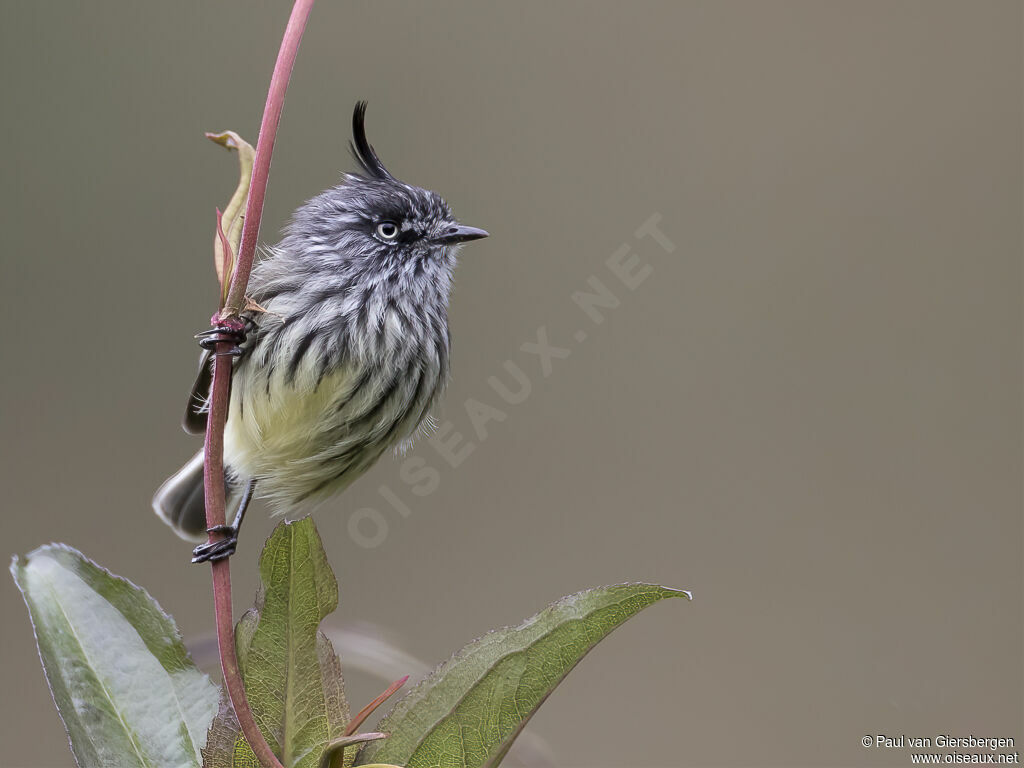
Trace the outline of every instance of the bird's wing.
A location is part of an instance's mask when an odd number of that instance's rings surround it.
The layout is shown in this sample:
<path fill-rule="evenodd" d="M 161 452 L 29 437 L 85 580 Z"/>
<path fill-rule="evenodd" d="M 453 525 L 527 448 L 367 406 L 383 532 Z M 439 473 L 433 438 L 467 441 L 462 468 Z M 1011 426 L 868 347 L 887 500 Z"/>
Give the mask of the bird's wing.
<path fill-rule="evenodd" d="M 213 371 L 213 350 L 203 349 L 200 355 L 198 371 L 190 392 L 182 423 L 184 431 L 189 434 L 204 434 L 206 430 Z M 243 313 L 242 318 L 245 323 L 246 339 L 240 344 L 242 357 L 253 348 L 255 335 L 258 331 L 258 324 L 252 314 Z"/>
<path fill-rule="evenodd" d="M 204 434 L 206 429 L 208 413 L 208 401 L 212 379 L 212 350 L 203 350 L 200 356 L 199 366 L 196 378 L 190 392 L 182 423 L 184 431 L 189 434 Z"/>

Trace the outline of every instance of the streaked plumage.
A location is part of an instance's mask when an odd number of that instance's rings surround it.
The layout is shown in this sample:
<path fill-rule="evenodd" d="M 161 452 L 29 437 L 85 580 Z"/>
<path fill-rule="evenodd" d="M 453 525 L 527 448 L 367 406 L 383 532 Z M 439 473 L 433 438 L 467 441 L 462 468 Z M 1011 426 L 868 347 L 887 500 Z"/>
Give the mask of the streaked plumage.
<path fill-rule="evenodd" d="M 275 512 L 282 513 L 338 492 L 366 471 L 386 449 L 412 437 L 442 393 L 449 374 L 449 340 L 447 305 L 458 244 L 487 234 L 456 223 L 446 202 L 436 193 L 399 182 L 387 171 L 366 139 L 363 129 L 364 103 L 358 104 L 353 117 L 353 151 L 362 173 L 345 175 L 342 183 L 310 200 L 296 211 L 281 241 L 254 267 L 248 293 L 267 312 L 248 312 L 251 330 L 233 369 L 230 411 L 225 431 L 225 463 L 230 472 L 228 488 L 237 489 L 255 478 L 257 495 L 267 499 Z M 201 489 L 202 460 L 194 460 L 157 491 L 153 508 L 185 538 L 199 538 L 205 528 Z M 202 426 L 201 408 L 191 407 L 185 428 Z M 197 403 L 204 403 L 210 382 L 201 370 Z"/>

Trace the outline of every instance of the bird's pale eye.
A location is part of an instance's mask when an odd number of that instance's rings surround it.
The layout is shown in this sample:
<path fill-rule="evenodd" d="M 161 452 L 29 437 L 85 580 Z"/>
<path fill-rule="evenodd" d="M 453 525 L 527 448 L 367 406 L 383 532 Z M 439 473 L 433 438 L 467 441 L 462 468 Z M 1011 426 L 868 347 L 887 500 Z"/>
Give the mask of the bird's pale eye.
<path fill-rule="evenodd" d="M 383 221 L 377 225 L 376 230 L 377 235 L 384 240 L 391 241 L 396 239 L 399 233 L 399 229 L 396 223 L 392 221 Z"/>

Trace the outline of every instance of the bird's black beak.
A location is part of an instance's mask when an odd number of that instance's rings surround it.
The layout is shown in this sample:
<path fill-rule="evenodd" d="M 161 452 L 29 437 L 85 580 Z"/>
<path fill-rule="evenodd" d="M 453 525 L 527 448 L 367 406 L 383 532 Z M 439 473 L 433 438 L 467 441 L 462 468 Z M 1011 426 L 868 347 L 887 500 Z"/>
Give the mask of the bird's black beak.
<path fill-rule="evenodd" d="M 482 229 L 461 225 L 451 225 L 444 230 L 432 240 L 436 243 L 446 245 L 457 244 L 488 237 L 489 233 Z"/>

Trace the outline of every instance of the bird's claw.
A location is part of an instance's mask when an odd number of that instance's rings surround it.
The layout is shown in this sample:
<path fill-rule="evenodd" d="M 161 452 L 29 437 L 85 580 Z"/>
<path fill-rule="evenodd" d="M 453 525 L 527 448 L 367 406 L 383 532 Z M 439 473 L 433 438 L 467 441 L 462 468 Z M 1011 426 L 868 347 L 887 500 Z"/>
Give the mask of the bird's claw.
<path fill-rule="evenodd" d="M 215 351 L 218 344 L 224 342 L 232 343 L 232 347 L 226 352 L 217 354 L 228 355 L 239 358 L 243 353 L 241 346 L 247 339 L 246 325 L 243 321 L 235 320 L 216 323 L 213 328 L 196 334 L 195 338 L 199 340 L 199 346 L 205 350 Z"/>
<path fill-rule="evenodd" d="M 192 563 L 214 562 L 228 558 L 235 552 L 238 541 L 238 529 L 232 525 L 218 525 L 207 529 L 207 533 L 223 533 L 228 534 L 225 538 L 197 546 L 193 551 Z"/>

